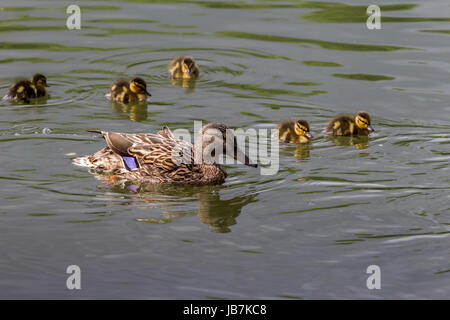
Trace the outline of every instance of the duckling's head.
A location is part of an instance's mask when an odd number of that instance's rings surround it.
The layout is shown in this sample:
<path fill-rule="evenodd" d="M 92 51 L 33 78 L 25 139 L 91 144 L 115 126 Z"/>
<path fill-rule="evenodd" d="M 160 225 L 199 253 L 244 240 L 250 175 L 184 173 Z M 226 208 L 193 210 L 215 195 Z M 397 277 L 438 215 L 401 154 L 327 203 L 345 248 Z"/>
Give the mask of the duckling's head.
<path fill-rule="evenodd" d="M 310 134 L 310 129 L 309 124 L 306 120 L 302 119 L 298 119 L 295 124 L 294 129 L 296 134 L 300 136 L 305 136 L 309 139 L 312 139 L 313 137 L 311 133 Z"/>
<path fill-rule="evenodd" d="M 150 92 L 148 91 L 147 90 L 147 86 L 146 82 L 142 78 L 136 77 L 130 81 L 130 89 L 133 93 L 140 94 L 145 94 L 149 96 L 151 96 Z"/>
<path fill-rule="evenodd" d="M 31 82 L 38 88 L 42 88 L 49 87 L 49 86 L 46 81 L 47 81 L 46 77 L 43 75 L 38 73 L 38 74 L 33 75 L 32 79 L 31 77 Z"/>
<path fill-rule="evenodd" d="M 185 57 L 181 63 L 181 68 L 183 75 L 184 78 L 190 78 L 194 76 L 194 69 L 196 65 L 194 58 L 190 57 Z"/>
<path fill-rule="evenodd" d="M 196 160 L 199 155 L 199 150 L 202 157 L 202 162 L 210 164 L 215 163 L 215 158 L 221 154 L 227 154 L 231 156 L 236 160 L 238 160 L 244 164 L 256 168 L 258 164 L 251 163 L 248 155 L 242 151 L 240 149 L 237 144 L 237 140 L 232 130 L 227 126 L 221 123 L 210 123 L 210 124 L 203 126 L 199 134 L 195 143 Z M 199 147 L 199 146 L 201 146 L 201 151 Z"/>
<path fill-rule="evenodd" d="M 371 125 L 371 120 L 370 116 L 367 112 L 361 111 L 357 113 L 355 117 L 355 122 L 358 128 L 368 130 L 369 132 L 373 132 L 375 131 L 373 127 Z"/>

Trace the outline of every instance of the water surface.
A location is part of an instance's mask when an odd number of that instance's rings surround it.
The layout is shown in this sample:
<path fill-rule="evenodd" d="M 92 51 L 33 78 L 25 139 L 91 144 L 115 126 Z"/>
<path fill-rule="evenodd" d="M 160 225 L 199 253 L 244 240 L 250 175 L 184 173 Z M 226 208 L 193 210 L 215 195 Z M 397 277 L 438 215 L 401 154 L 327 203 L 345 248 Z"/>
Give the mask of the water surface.
<path fill-rule="evenodd" d="M 382 30 L 368 30 L 365 23 L 367 2 L 278 1 L 79 1 L 82 12 L 82 30 L 66 30 L 65 4 L 54 1 L 5 1 L 0 7 L 0 95 L 17 78 L 40 72 L 47 75 L 51 97 L 40 104 L 24 105 L 0 101 L 0 202 L 1 235 L 0 298 L 255 299 L 447 299 L 450 293 L 449 214 L 450 107 L 449 2 L 444 0 L 428 2 L 415 0 L 381 1 Z M 277 175 L 261 176 L 260 171 L 241 165 L 226 165 L 229 178 L 222 187 L 150 187 L 137 193 L 128 187 L 106 186 L 83 168 L 72 166 L 71 159 L 78 155 L 89 154 L 105 146 L 102 139 L 83 130 L 93 128 L 124 132 L 156 132 L 163 125 L 193 131 L 193 120 L 224 122 L 234 128 L 273 129 L 280 120 L 301 117 L 309 119 L 315 139 L 311 146 L 280 144 L 280 167 Z M 376 131 L 369 139 L 324 137 L 321 132 L 329 118 L 341 112 L 353 113 L 363 108 L 371 114 Z M 127 106 L 112 104 L 103 97 L 112 80 L 135 76 L 145 78 L 153 95 L 147 105 Z M 192 54 L 201 66 L 201 76 L 195 84 L 172 84 L 167 77 L 167 63 L 177 54 Z M 75 263 L 82 269 L 82 290 L 66 289 L 66 267 Z M 378 264 L 382 273 L 382 290 L 366 289 L 366 267 Z"/>

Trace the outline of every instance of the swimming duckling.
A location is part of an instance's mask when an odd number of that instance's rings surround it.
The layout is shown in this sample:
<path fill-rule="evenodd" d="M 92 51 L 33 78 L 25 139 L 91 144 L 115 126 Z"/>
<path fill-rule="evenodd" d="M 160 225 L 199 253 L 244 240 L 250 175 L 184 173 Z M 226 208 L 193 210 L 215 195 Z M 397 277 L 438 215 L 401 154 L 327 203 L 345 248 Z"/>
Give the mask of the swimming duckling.
<path fill-rule="evenodd" d="M 45 76 L 41 74 L 36 74 L 29 80 L 24 79 L 18 81 L 14 83 L 9 87 L 7 95 L 4 96 L 3 100 L 9 100 L 22 101 L 28 103 L 30 102 L 30 99 L 42 97 L 46 97 L 47 95 L 45 88 L 49 86 L 46 81 L 47 81 Z"/>
<path fill-rule="evenodd" d="M 302 119 L 295 120 L 286 120 L 281 122 L 277 127 L 278 133 L 278 137 L 281 141 L 285 142 L 296 143 L 306 143 L 313 139 L 313 137 L 310 132 L 309 124 L 306 120 Z"/>
<path fill-rule="evenodd" d="M 110 91 L 106 95 L 110 100 L 126 103 L 142 101 L 146 101 L 148 96 L 152 96 L 148 90 L 147 92 L 147 86 L 146 82 L 141 78 L 137 77 L 129 81 L 125 80 L 120 80 L 116 82 L 111 86 Z"/>
<path fill-rule="evenodd" d="M 366 135 L 375 131 L 371 124 L 371 120 L 370 116 L 367 112 L 361 111 L 354 116 L 350 115 L 339 115 L 335 117 L 329 121 L 324 132 L 336 136 L 364 135 Z"/>
<path fill-rule="evenodd" d="M 171 61 L 168 66 L 168 70 L 170 75 L 170 79 L 179 78 L 184 78 L 188 79 L 193 78 L 197 78 L 199 74 L 199 68 L 193 57 L 189 56 L 176 56 Z"/>

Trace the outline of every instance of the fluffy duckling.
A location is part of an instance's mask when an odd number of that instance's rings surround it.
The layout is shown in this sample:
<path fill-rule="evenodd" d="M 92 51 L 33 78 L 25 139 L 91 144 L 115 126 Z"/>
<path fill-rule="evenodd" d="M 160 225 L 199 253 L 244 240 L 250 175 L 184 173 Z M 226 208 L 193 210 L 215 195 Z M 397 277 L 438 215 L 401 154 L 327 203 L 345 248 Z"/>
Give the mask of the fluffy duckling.
<path fill-rule="evenodd" d="M 285 142 L 296 143 L 305 143 L 310 142 L 313 138 L 310 132 L 309 124 L 306 120 L 302 119 L 295 120 L 286 120 L 281 122 L 277 127 L 278 133 L 278 137 L 281 141 Z"/>
<path fill-rule="evenodd" d="M 366 135 L 370 133 L 375 131 L 371 124 L 371 120 L 370 116 L 367 112 L 361 111 L 354 116 L 350 115 L 339 115 L 335 117 L 329 121 L 324 132 L 336 136 Z"/>
<path fill-rule="evenodd" d="M 28 103 L 30 102 L 30 99 L 42 97 L 46 97 L 47 95 L 45 87 L 49 87 L 46 81 L 47 81 L 46 77 L 41 74 L 36 74 L 29 80 L 24 79 L 18 81 L 14 83 L 9 87 L 7 95 L 4 96 L 3 100 L 9 100 L 22 101 Z"/>
<path fill-rule="evenodd" d="M 125 80 L 120 80 L 116 82 L 111 86 L 110 91 L 106 95 L 110 100 L 126 103 L 143 101 L 147 101 L 147 96 L 151 96 L 150 92 L 147 90 L 147 86 L 146 82 L 142 78 L 136 77 L 129 81 Z"/>
<path fill-rule="evenodd" d="M 197 78 L 200 72 L 199 67 L 192 56 L 176 56 L 171 61 L 168 66 L 168 70 L 170 75 L 170 79 L 179 78 L 183 78 L 188 79 L 193 78 Z"/>

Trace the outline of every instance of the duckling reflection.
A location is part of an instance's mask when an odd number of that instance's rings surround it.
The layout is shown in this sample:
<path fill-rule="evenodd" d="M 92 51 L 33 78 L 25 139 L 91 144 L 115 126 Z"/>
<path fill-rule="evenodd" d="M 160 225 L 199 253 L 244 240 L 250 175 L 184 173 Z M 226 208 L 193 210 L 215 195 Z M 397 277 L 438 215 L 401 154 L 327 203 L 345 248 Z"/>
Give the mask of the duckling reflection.
<path fill-rule="evenodd" d="M 129 103 L 127 104 L 120 102 L 115 101 L 111 101 L 111 106 L 114 111 L 121 114 L 128 114 L 131 121 L 138 122 L 140 122 L 146 120 L 148 115 L 148 102 L 146 101 L 142 101 Z"/>
<path fill-rule="evenodd" d="M 139 221 L 147 221 L 159 223 L 166 223 L 170 219 L 183 217 L 196 214 L 199 218 L 200 222 L 212 228 L 210 232 L 223 233 L 231 232 L 230 226 L 237 224 L 237 218 L 245 206 L 256 201 L 257 194 L 245 195 L 237 196 L 233 198 L 225 200 L 220 199 L 221 186 L 199 186 L 193 187 L 166 185 L 145 184 L 137 185 L 125 180 L 120 183 L 116 181 L 112 184 L 105 175 L 100 175 L 97 173 L 96 178 L 105 182 L 98 187 L 107 188 L 112 192 L 117 193 L 134 194 L 133 201 L 125 203 L 136 205 L 148 204 L 147 208 L 158 209 L 164 209 L 163 215 L 163 219 L 139 219 Z M 189 199 L 197 204 L 197 210 L 175 210 L 179 205 L 180 197 L 185 201 Z M 171 204 L 171 197 L 175 198 Z"/>
<path fill-rule="evenodd" d="M 287 144 L 283 145 L 282 149 L 282 151 L 280 147 L 280 155 L 289 157 L 292 156 L 299 159 L 305 160 L 309 159 L 311 146 L 310 144 Z"/>
<path fill-rule="evenodd" d="M 172 85 L 181 87 L 186 89 L 185 93 L 189 94 L 193 92 L 194 92 L 196 83 L 196 78 L 171 78 L 170 81 Z"/>
<path fill-rule="evenodd" d="M 369 137 L 367 135 L 353 136 L 331 136 L 331 135 L 326 138 L 330 140 L 337 146 L 353 146 L 358 150 L 362 150 L 368 148 L 369 141 Z"/>

